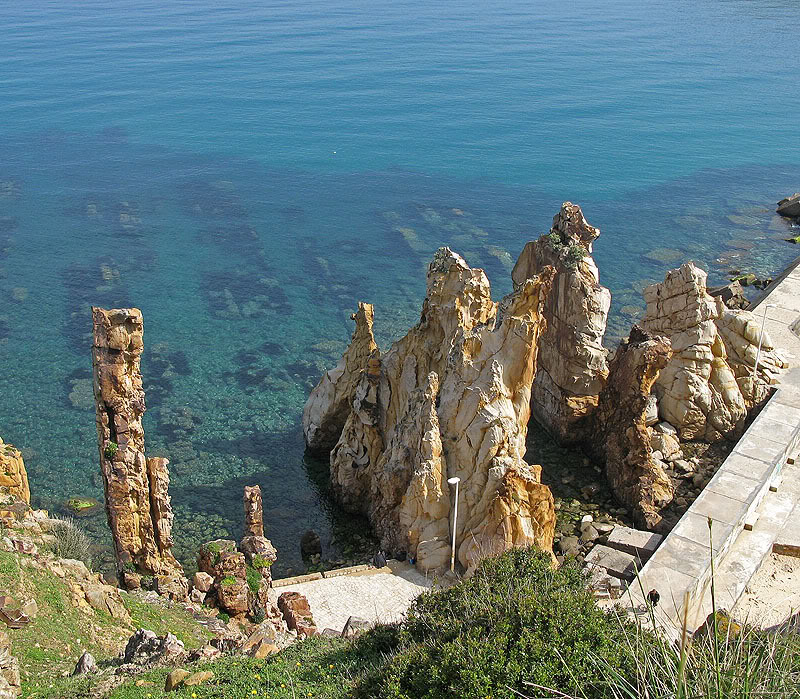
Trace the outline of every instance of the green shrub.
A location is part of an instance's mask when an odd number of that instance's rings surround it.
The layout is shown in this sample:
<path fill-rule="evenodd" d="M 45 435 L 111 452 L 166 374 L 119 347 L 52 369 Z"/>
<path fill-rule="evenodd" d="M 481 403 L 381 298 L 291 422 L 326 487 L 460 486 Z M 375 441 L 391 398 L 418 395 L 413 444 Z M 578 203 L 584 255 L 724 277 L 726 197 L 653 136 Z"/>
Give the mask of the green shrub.
<path fill-rule="evenodd" d="M 227 575 L 223 577 L 220 583 L 221 586 L 228 587 L 233 585 L 237 582 L 236 578 L 232 575 Z"/>
<path fill-rule="evenodd" d="M 259 554 L 255 554 L 252 559 L 251 566 L 256 569 L 259 570 L 270 567 L 272 565 L 273 561 L 267 559 Z"/>
<path fill-rule="evenodd" d="M 440 697 L 512 697 L 529 692 L 528 682 L 566 692 L 584 691 L 586 697 L 603 697 L 605 674 L 595 660 L 600 657 L 624 676 L 633 675 L 635 661 L 618 642 L 623 629 L 633 629 L 628 621 L 615 613 L 605 613 L 597 607 L 579 569 L 567 565 L 553 570 L 550 555 L 530 549 L 517 549 L 484 561 L 470 579 L 447 590 L 422 594 L 414 603 L 402 628 L 384 636 L 388 660 L 364 678 L 356 696 L 401 699 L 418 699 Z M 651 636 L 642 636 L 648 643 L 657 643 Z"/>
<path fill-rule="evenodd" d="M 556 251 L 560 250 L 564 246 L 560 236 L 557 232 L 551 232 L 543 236 L 546 241 L 551 248 Z"/>
<path fill-rule="evenodd" d="M 258 593 L 261 583 L 262 576 L 260 572 L 249 564 L 246 568 L 246 578 L 250 591 L 254 594 Z"/>
<path fill-rule="evenodd" d="M 48 533 L 56 539 L 50 546 L 53 553 L 60 558 L 74 559 L 82 561 L 91 569 L 93 562 L 90 539 L 75 523 L 71 518 L 54 518 L 49 527 Z"/>
<path fill-rule="evenodd" d="M 586 256 L 586 251 L 581 245 L 571 245 L 567 251 L 565 262 L 565 266 L 569 269 L 576 269 L 581 260 Z"/>
<path fill-rule="evenodd" d="M 118 450 L 118 446 L 116 442 L 110 441 L 105 447 L 104 451 L 104 455 L 107 460 L 113 460 Z"/>

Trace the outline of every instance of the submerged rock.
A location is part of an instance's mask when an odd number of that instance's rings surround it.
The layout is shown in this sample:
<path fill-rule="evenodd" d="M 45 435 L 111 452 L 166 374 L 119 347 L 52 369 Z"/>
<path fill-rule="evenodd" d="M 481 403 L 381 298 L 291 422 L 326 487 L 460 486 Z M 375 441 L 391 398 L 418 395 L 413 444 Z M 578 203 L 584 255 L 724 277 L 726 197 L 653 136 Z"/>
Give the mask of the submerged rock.
<path fill-rule="evenodd" d="M 461 478 L 457 535 L 459 562 L 470 571 L 484 555 L 515 546 L 535 544 L 550 551 L 555 522 L 552 494 L 540 481 L 540 467 L 528 465 L 523 459 L 539 335 L 543 328 L 542 310 L 555 273 L 548 266 L 538 276 L 521 281 L 516 290 L 499 303 L 492 302 L 488 280 L 482 270 L 470 268 L 461 257 L 445 247 L 438 251 L 428 269 L 427 290 L 420 321 L 381 357 L 376 349 L 356 376 L 352 392 L 344 399 L 349 413 L 331 455 L 331 480 L 334 493 L 348 509 L 367 513 L 386 550 L 406 550 L 424 570 L 446 564 L 453 490 L 446 479 Z M 364 339 L 356 334 L 353 343 L 364 345 Z"/>

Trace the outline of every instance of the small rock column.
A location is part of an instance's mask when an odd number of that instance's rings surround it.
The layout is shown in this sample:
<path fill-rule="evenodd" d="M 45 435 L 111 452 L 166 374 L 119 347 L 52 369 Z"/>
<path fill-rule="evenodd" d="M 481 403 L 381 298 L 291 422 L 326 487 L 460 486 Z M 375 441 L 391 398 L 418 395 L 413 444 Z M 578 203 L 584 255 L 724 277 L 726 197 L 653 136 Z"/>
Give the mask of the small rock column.
<path fill-rule="evenodd" d="M 140 358 L 143 348 L 143 322 L 141 312 L 136 308 L 105 310 L 93 307 L 93 374 L 99 453 L 104 485 L 107 517 L 114 541 L 118 572 L 121 580 L 132 566 L 140 574 L 181 577 L 182 569 L 170 551 L 172 514 L 167 490 L 169 481 L 166 459 L 145 459 L 142 416 L 145 411 L 145 397 L 140 369 Z"/>
<path fill-rule="evenodd" d="M 263 517 L 263 507 L 260 486 L 244 486 L 244 511 L 245 515 L 244 530 L 244 536 L 264 536 Z"/>
<path fill-rule="evenodd" d="M 0 492 L 8 493 L 14 500 L 20 500 L 30 505 L 30 490 L 26 471 L 21 453 L 14 446 L 7 444 L 0 437 Z"/>

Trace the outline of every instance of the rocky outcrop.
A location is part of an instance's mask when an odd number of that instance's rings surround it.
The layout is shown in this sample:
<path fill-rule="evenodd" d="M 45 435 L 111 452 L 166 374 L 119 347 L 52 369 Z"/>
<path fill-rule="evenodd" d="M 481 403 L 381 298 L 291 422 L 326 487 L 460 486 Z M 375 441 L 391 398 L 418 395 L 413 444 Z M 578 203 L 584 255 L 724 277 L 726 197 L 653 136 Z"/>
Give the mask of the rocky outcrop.
<path fill-rule="evenodd" d="M 143 346 L 143 325 L 141 312 L 137 309 L 106 310 L 94 307 L 92 311 L 94 328 L 92 353 L 98 439 L 107 515 L 114 542 L 119 577 L 132 566 L 141 574 L 180 577 L 183 571 L 170 550 L 172 543 L 171 532 L 172 516 L 168 491 L 169 478 L 166 459 L 146 459 L 142 418 L 145 408 L 145 398 L 139 364 Z"/>
<path fill-rule="evenodd" d="M 337 442 L 350 410 L 350 401 L 356 384 L 370 357 L 377 349 L 372 330 L 374 316 L 373 307 L 369 304 L 359 303 L 358 311 L 350 317 L 357 322 L 349 347 L 336 367 L 326 372 L 319 384 L 313 389 L 303 411 L 303 426 L 307 448 L 312 451 L 330 451 Z"/>
<path fill-rule="evenodd" d="M 543 328 L 542 311 L 554 277 L 552 267 L 518 284 L 514 292 L 498 303 L 492 301 L 488 279 L 482 270 L 470 268 L 462 258 L 447 248 L 439 249 L 428 269 L 427 292 L 419 323 L 382 356 L 375 350 L 359 375 L 348 401 L 350 410 L 330 459 L 333 491 L 347 508 L 367 513 L 386 549 L 410 552 L 424 569 L 435 568 L 446 563 L 452 495 L 447 479 L 456 476 L 461 479 L 457 541 L 459 562 L 470 570 L 483 553 L 532 543 L 550 550 L 555 519 L 551 491 L 540 483 L 540 470 L 523 462 L 539 335 Z"/>
<path fill-rule="evenodd" d="M 296 631 L 298 637 L 309 637 L 317 634 L 317 628 L 313 619 L 310 607 L 306 597 L 299 593 L 294 591 L 288 591 L 281 594 L 278 599 L 277 605 L 282 614 L 287 626 L 291 630 Z"/>
<path fill-rule="evenodd" d="M 682 439 L 713 441 L 723 438 L 736 438 L 742 429 L 748 410 L 765 399 L 777 372 L 783 365 L 768 335 L 764 333 L 759 361 L 759 374 L 753 377 L 760 334 L 760 325 L 752 314 L 746 311 L 728 309 L 721 298 L 714 299 L 706 292 L 706 273 L 690 262 L 668 273 L 663 283 L 651 285 L 644 290 L 647 309 L 643 322 L 644 329 L 652 333 L 664 335 L 671 340 L 673 357 L 660 374 L 655 385 L 660 417 L 674 426 Z"/>
<path fill-rule="evenodd" d="M 631 508 L 638 525 L 651 530 L 661 522 L 660 511 L 670 503 L 674 495 L 674 487 L 660 462 L 654 458 L 652 444 L 652 429 L 647 426 L 646 412 L 652 386 L 672 356 L 669 339 L 651 336 L 634 325 L 628 339 L 619 346 L 611 363 L 606 387 L 600 395 L 597 409 L 593 417 L 593 438 L 587 443 L 596 456 L 605 462 L 607 479 L 617 498 Z"/>
<path fill-rule="evenodd" d="M 779 201 L 777 205 L 777 213 L 786 217 L 800 218 L 800 193 L 796 193 Z"/>
<path fill-rule="evenodd" d="M 9 495 L 14 500 L 19 500 L 30 505 L 30 491 L 27 474 L 21 452 L 12 445 L 4 443 L 0 437 L 0 492 Z"/>
<path fill-rule="evenodd" d="M 542 312 L 547 324 L 540 341 L 537 370 L 532 391 L 531 407 L 536 420 L 563 444 L 579 442 L 586 437 L 589 424 L 588 418 L 595 408 L 608 371 L 605 350 L 602 343 L 611 301 L 611 292 L 599 284 L 599 272 L 591 256 L 593 242 L 600 234 L 600 230 L 588 224 L 579 206 L 566 201 L 554 219 L 550 233 L 526 244 L 512 272 L 512 278 L 516 288 L 549 266 L 556 269 L 555 280 Z"/>
<path fill-rule="evenodd" d="M 12 699 L 21 693 L 21 684 L 18 660 L 11 653 L 11 645 L 9 637 L 4 631 L 0 631 L 0 699 Z"/>
<path fill-rule="evenodd" d="M 260 486 L 245 486 L 243 499 L 244 509 L 244 537 L 252 536 L 264 537 L 263 514 L 263 504 Z"/>

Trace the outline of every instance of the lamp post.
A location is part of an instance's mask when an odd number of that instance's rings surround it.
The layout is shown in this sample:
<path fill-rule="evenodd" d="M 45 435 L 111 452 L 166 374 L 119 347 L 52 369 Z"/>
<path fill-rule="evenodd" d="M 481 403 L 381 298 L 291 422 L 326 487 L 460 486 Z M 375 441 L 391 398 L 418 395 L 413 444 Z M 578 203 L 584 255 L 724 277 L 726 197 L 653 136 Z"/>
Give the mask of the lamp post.
<path fill-rule="evenodd" d="M 765 322 L 768 309 L 777 307 L 777 304 L 765 304 L 763 313 L 757 353 L 752 376 L 753 380 L 753 390 L 755 390 L 755 383 L 758 365 L 760 358 Z"/>
<path fill-rule="evenodd" d="M 448 479 L 448 485 L 455 485 L 455 499 L 454 512 L 452 536 L 451 559 L 450 572 L 454 572 L 457 521 L 458 511 L 458 499 L 460 478 L 456 476 Z"/>

